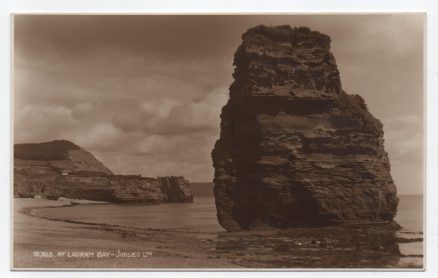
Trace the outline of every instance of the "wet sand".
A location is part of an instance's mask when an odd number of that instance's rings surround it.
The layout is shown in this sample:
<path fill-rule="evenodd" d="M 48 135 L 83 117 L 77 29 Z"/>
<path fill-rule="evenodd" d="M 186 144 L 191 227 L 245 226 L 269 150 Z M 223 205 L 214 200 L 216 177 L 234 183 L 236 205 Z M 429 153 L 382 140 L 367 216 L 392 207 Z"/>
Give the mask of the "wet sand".
<path fill-rule="evenodd" d="M 62 202 L 46 200 L 22 199 L 14 199 L 14 239 L 13 268 L 20 268 L 166 268 L 231 268 L 240 267 L 223 259 L 217 258 L 212 243 L 195 234 L 160 230 L 135 229 L 106 225 L 99 225 L 75 223 L 69 223 L 65 221 L 56 221 L 33 217 L 31 212 L 39 207 L 70 205 L 69 202 Z M 119 250 L 123 252 L 141 252 L 141 257 L 119 258 L 115 257 L 97 258 L 97 252 L 110 252 L 117 255 Z M 95 257 L 71 257 L 80 254 L 74 252 L 93 252 Z M 52 258 L 34 256 L 35 251 L 40 251 L 38 255 L 49 255 L 43 252 L 53 252 Z M 67 253 L 62 257 L 56 256 L 57 252 L 71 252 L 69 258 Z M 144 251 L 146 256 L 142 257 Z"/>
<path fill-rule="evenodd" d="M 244 268 L 412 268 L 417 269 L 422 268 L 422 256 L 417 254 L 406 256 L 400 250 L 423 239 L 416 234 L 398 233 L 396 225 L 356 225 L 356 226 L 270 230 L 233 233 L 130 227 L 116 225 L 85 223 L 78 221 L 58 220 L 35 217 L 42 208 L 71 205 L 69 201 L 59 201 L 24 199 L 14 199 L 14 245 L 13 264 L 14 268 L 124 268 L 128 269 L 195 268 L 233 269 Z M 108 257 L 98 257 L 98 252 L 105 253 Z"/>

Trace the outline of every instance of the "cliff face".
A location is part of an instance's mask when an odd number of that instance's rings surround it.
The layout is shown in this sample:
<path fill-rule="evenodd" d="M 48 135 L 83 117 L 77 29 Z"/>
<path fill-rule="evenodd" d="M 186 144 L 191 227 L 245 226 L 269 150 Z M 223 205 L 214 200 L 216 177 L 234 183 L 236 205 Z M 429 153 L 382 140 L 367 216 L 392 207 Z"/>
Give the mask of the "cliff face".
<path fill-rule="evenodd" d="M 369 113 L 363 99 L 357 95 L 349 95 L 342 90 L 335 59 L 330 51 L 330 37 L 303 27 L 293 29 L 288 26 L 271 27 L 259 26 L 248 30 L 243 36 L 243 41 L 235 54 L 234 82 L 230 88 L 230 99 L 223 108 L 221 116 L 221 134 L 212 153 L 215 176 L 215 194 L 218 219 L 222 226 L 229 231 L 269 226 L 280 227 L 315 226 L 355 222 L 376 222 L 393 220 L 397 206 L 396 188 L 390 175 L 390 164 L 383 146 L 383 125 Z"/>
<path fill-rule="evenodd" d="M 164 177 L 156 179 L 137 176 L 115 175 L 90 153 L 67 141 L 55 141 L 41 144 L 21 144 L 15 146 L 14 167 L 14 197 L 30 197 L 39 196 L 51 199 L 62 197 L 122 203 L 149 203 L 172 202 L 192 202 L 193 198 L 187 181 L 182 177 Z"/>
<path fill-rule="evenodd" d="M 135 176 L 111 175 L 91 175 L 71 174 L 67 176 L 54 175 L 50 178 L 41 179 L 40 177 L 17 174 L 14 177 L 15 190 L 20 189 L 15 192 L 16 197 L 33 197 L 37 195 L 49 199 L 57 199 L 61 197 L 76 199 L 82 199 L 120 203 L 151 203 L 174 202 L 192 202 L 193 198 L 187 181 L 181 177 L 168 177 L 164 178 L 173 181 L 173 191 L 168 191 L 168 186 L 162 183 L 157 179 Z"/>

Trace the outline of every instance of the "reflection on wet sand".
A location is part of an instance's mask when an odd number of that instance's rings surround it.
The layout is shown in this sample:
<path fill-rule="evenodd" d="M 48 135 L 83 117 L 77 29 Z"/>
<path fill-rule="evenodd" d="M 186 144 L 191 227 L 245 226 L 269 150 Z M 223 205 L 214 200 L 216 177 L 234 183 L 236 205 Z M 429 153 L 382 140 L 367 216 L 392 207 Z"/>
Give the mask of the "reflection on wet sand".
<path fill-rule="evenodd" d="M 267 268 L 267 267 L 304 268 L 374 268 L 397 267 L 402 256 L 399 247 L 399 241 L 405 242 L 409 239 L 398 237 L 397 232 L 399 228 L 397 224 L 365 225 L 338 227 L 303 228 L 232 233 L 223 233 L 218 235 L 216 246 L 216 252 L 222 256 L 232 259 L 233 263 L 246 267 Z M 423 267 L 420 262 L 416 267 Z"/>
<path fill-rule="evenodd" d="M 223 231 L 216 220 L 213 200 L 198 198 L 196 202 L 191 204 L 170 204 L 150 206 L 128 206 L 111 204 L 64 206 L 62 202 L 30 199 L 15 199 L 14 238 L 14 267 L 51 267 L 55 264 L 60 267 L 73 267 L 164 268 L 308 268 L 423 268 L 423 240 L 421 219 L 412 215 L 412 223 L 401 218 L 396 221 L 402 225 L 402 229 L 395 223 L 387 224 L 338 226 L 314 228 L 279 229 L 248 231 L 232 233 Z M 69 250 L 78 251 L 116 251 L 119 250 L 129 252 L 148 250 L 153 253 L 152 257 L 145 259 L 122 260 L 108 259 L 72 260 L 57 258 L 50 260 L 31 257 L 34 250 L 57 251 Z M 403 211 L 403 215 L 410 215 Z"/>

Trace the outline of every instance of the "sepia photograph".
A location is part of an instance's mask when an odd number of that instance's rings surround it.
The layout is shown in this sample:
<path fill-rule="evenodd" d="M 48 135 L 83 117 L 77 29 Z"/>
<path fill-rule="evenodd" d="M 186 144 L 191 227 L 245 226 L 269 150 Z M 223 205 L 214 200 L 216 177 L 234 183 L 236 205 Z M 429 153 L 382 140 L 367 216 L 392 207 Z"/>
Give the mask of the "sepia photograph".
<path fill-rule="evenodd" d="M 11 268 L 15 270 L 88 270 L 302 270 L 423 270 L 425 266 L 425 45 L 426 13 L 203 14 L 13 14 L 11 35 L 12 61 L 12 97 Z"/>

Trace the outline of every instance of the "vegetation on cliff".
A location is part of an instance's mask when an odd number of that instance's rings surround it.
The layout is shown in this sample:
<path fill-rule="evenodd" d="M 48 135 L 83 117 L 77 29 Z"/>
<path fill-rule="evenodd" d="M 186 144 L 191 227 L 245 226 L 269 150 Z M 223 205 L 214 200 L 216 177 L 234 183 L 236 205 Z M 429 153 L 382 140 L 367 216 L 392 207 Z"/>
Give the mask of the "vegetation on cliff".
<path fill-rule="evenodd" d="M 40 143 L 36 143 L 14 144 L 14 158 L 18 159 L 29 160 L 47 161 L 50 160 L 65 160 L 69 158 L 68 152 L 72 150 L 78 150 L 81 148 L 70 141 L 64 140 L 55 140 L 55 141 Z"/>

